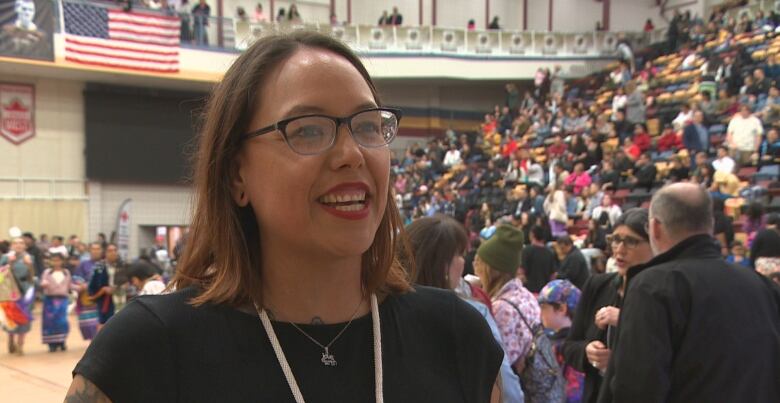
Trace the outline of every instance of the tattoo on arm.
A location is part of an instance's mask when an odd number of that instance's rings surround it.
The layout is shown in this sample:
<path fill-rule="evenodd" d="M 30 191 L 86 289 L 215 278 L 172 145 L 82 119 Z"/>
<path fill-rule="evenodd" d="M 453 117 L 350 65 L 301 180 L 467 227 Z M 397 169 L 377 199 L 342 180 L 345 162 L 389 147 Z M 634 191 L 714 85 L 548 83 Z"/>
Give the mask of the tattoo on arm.
<path fill-rule="evenodd" d="M 323 325 L 324 323 L 322 319 L 318 316 L 315 316 L 311 321 L 311 325 Z"/>
<path fill-rule="evenodd" d="M 111 401 L 100 389 L 87 379 L 80 375 L 77 375 L 73 380 L 71 385 L 64 400 L 64 403 L 111 403 Z"/>

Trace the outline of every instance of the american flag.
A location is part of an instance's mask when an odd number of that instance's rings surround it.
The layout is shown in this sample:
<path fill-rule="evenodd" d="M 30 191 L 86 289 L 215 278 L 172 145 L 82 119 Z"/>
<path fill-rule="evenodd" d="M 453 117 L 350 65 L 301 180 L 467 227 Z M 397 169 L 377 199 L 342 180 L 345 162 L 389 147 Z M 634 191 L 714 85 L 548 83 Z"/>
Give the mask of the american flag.
<path fill-rule="evenodd" d="M 108 67 L 144 71 L 170 73 L 179 72 L 180 19 L 174 17 L 109 9 L 95 5 L 64 1 L 63 6 L 63 13 L 65 29 L 65 56 L 66 60 L 78 63 Z"/>

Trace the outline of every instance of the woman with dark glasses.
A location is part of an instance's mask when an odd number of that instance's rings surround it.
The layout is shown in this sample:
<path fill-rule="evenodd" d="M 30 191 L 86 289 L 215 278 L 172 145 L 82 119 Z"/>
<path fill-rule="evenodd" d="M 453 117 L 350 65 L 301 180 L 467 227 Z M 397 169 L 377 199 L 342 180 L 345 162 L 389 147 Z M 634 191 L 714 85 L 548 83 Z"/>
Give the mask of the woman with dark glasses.
<path fill-rule="evenodd" d="M 396 255 L 406 238 L 390 184 L 390 143 L 398 132 L 401 111 L 383 106 L 368 72 L 355 54 L 340 41 L 310 31 L 261 37 L 235 61 L 211 96 L 205 112 L 194 171 L 194 208 L 188 241 L 173 282 L 178 291 L 167 295 L 138 297 L 107 323 L 74 370 L 75 377 L 67 400 L 102 402 L 405 402 L 462 401 L 486 403 L 501 391 L 495 386 L 503 353 L 482 316 L 453 293 L 424 287 L 413 288 L 408 278 L 415 268 L 402 265 Z"/>
<path fill-rule="evenodd" d="M 597 402 L 603 374 L 607 367 L 616 331 L 620 309 L 625 289 L 625 278 L 629 268 L 649 261 L 652 257 L 647 230 L 649 212 L 645 209 L 635 208 L 626 211 L 616 220 L 613 232 L 607 239 L 618 268 L 616 273 L 597 274 L 590 277 L 584 286 L 568 339 L 563 345 L 563 351 L 566 362 L 586 375 L 582 402 Z"/>

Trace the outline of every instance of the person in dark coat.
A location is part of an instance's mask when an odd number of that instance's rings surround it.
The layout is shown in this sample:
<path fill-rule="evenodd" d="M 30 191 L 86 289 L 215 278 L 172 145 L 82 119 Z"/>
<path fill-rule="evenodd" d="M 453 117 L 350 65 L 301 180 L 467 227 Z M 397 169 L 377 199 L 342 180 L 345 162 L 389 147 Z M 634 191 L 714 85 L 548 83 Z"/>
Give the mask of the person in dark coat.
<path fill-rule="evenodd" d="M 690 156 L 691 168 L 696 168 L 695 157 L 697 153 L 702 151 L 706 153 L 709 147 L 709 133 L 707 128 L 704 124 L 704 114 L 700 111 L 696 111 L 693 116 L 693 120 L 690 124 L 686 125 L 683 131 L 683 146 L 687 149 Z"/>
<path fill-rule="evenodd" d="M 531 244 L 524 247 L 521 254 L 521 266 L 524 271 L 526 279 L 523 284 L 528 290 L 535 294 L 539 292 L 554 276 L 556 263 L 554 254 L 545 244 L 544 240 L 545 236 L 544 229 L 539 226 L 533 226 L 530 231 Z"/>
<path fill-rule="evenodd" d="M 560 263 L 557 278 L 562 279 L 566 279 L 573 283 L 577 288 L 582 289 L 586 281 L 590 275 L 587 262 L 584 256 L 578 248 L 574 246 L 571 238 L 567 235 L 562 235 L 556 239 L 556 246 L 562 255 L 565 256 Z"/>
<path fill-rule="evenodd" d="M 618 334 L 599 400 L 606 402 L 780 402 L 780 289 L 768 279 L 752 271 L 739 268 L 724 261 L 717 243 L 712 237 L 712 199 L 705 189 L 691 183 L 675 183 L 655 193 L 651 202 L 649 224 L 650 245 L 656 255 L 649 263 L 628 269 L 626 294 L 619 318 Z"/>
<path fill-rule="evenodd" d="M 607 367 L 616 334 L 616 328 L 625 289 L 625 279 L 627 271 L 630 267 L 647 262 L 653 257 L 646 229 L 648 218 L 647 209 L 635 208 L 628 210 L 618 218 L 609 240 L 619 270 L 615 273 L 595 274 L 586 281 L 572 324 L 569 334 L 561 349 L 566 364 L 585 374 L 582 403 L 596 403 L 602 382 L 602 373 Z"/>
<path fill-rule="evenodd" d="M 780 215 L 773 213 L 767 216 L 766 227 L 758 231 L 752 242 L 750 252 L 750 260 L 751 266 L 764 274 L 769 274 L 760 266 L 775 266 L 770 260 L 780 259 Z M 765 261 L 758 261 L 763 258 Z"/>

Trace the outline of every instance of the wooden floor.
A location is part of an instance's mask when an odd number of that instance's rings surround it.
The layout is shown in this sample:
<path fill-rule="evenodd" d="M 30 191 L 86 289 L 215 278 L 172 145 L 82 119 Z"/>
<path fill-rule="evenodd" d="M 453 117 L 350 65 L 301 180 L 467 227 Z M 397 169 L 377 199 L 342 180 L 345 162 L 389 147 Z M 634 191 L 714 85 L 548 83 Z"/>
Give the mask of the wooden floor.
<path fill-rule="evenodd" d="M 75 314 L 68 315 L 71 329 L 67 343 L 68 351 L 64 352 L 48 353 L 48 345 L 41 343 L 41 305 L 37 304 L 34 313 L 34 319 L 32 329 L 27 335 L 23 356 L 9 355 L 7 350 L 8 334 L 0 331 L 0 401 L 24 403 L 62 402 L 70 383 L 72 370 L 88 346 L 88 342 L 82 339 L 79 331 Z"/>

